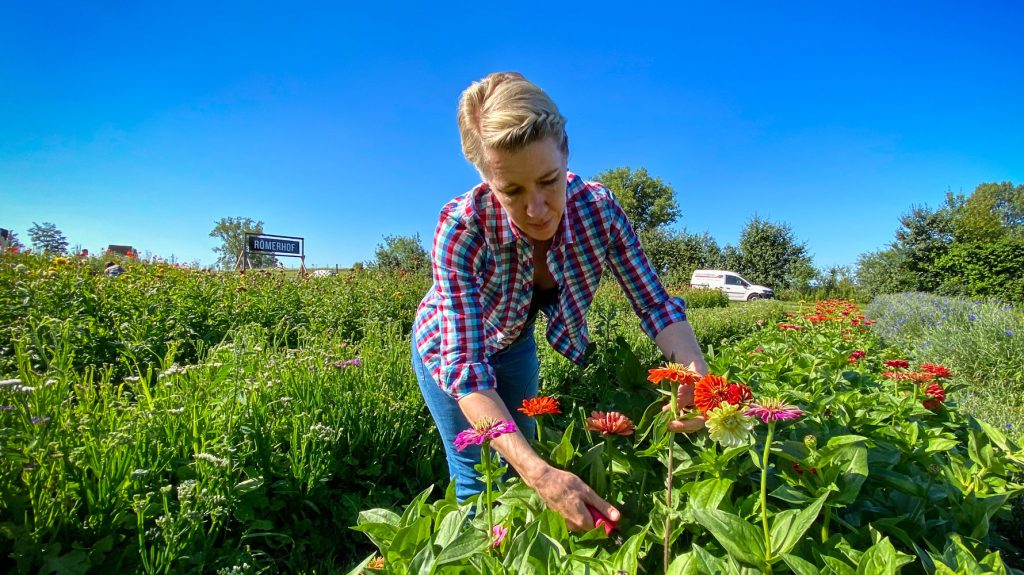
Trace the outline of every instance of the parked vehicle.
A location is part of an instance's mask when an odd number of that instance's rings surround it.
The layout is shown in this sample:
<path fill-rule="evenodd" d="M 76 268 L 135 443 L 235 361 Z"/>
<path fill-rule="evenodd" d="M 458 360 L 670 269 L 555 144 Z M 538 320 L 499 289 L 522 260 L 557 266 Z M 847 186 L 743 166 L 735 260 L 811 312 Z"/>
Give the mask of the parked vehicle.
<path fill-rule="evenodd" d="M 735 272 L 724 270 L 695 270 L 691 276 L 690 285 L 695 288 L 718 289 L 724 291 L 731 300 L 744 301 L 751 301 L 764 298 L 770 298 L 774 297 L 773 289 L 750 282 Z"/>

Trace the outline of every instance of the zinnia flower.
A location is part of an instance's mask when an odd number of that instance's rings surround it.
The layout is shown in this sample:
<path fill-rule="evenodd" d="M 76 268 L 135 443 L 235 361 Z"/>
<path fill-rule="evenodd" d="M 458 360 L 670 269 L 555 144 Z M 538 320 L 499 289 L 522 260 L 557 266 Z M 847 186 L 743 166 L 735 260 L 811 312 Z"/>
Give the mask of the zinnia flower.
<path fill-rule="evenodd" d="M 802 329 L 802 326 L 791 324 L 781 323 L 777 325 L 780 329 L 787 330 L 798 330 Z"/>
<path fill-rule="evenodd" d="M 695 384 L 702 376 L 697 372 L 690 370 L 680 364 L 671 362 L 662 367 L 649 370 L 648 381 L 658 385 L 664 380 L 674 381 L 683 384 Z"/>
<path fill-rule="evenodd" d="M 951 377 L 951 371 L 947 368 L 943 366 L 929 363 L 922 363 L 920 367 L 924 371 L 932 374 L 938 379 L 947 379 Z"/>
<path fill-rule="evenodd" d="M 799 417 L 803 412 L 800 408 L 789 405 L 778 399 L 766 399 L 752 405 L 745 413 L 746 415 L 760 418 L 766 424 L 773 421 L 795 419 Z"/>
<path fill-rule="evenodd" d="M 704 416 L 710 411 L 723 403 L 738 404 L 752 399 L 750 389 L 742 384 L 729 383 L 724 377 L 709 374 L 698 380 L 694 390 L 694 403 Z"/>
<path fill-rule="evenodd" d="M 492 528 L 492 547 L 496 548 L 500 545 L 507 534 L 508 533 L 508 529 L 500 524 L 495 524 Z"/>
<path fill-rule="evenodd" d="M 475 423 L 472 427 L 461 432 L 455 437 L 454 444 L 457 450 L 461 452 L 467 447 L 471 445 L 481 445 L 486 441 L 492 440 L 505 434 L 517 432 L 517 428 L 514 422 L 510 420 L 500 421 L 495 421 L 487 419 L 482 419 Z"/>
<path fill-rule="evenodd" d="M 925 394 L 926 398 L 922 402 L 923 407 L 930 410 L 936 410 L 946 399 L 946 395 L 945 391 L 940 384 L 934 383 L 926 387 Z"/>
<path fill-rule="evenodd" d="M 892 360 L 888 360 L 884 362 L 884 365 L 895 369 L 905 369 L 909 367 L 909 361 L 905 359 L 894 359 Z"/>
<path fill-rule="evenodd" d="M 709 431 L 709 437 L 724 447 L 731 447 L 744 445 L 749 442 L 750 433 L 754 425 L 754 419 L 741 412 L 741 406 L 725 403 L 707 413 L 706 425 Z"/>
<path fill-rule="evenodd" d="M 372 559 L 366 566 L 366 568 L 379 570 L 384 568 L 385 563 L 385 559 L 381 556 L 377 556 Z"/>
<path fill-rule="evenodd" d="M 883 377 L 894 380 L 900 381 L 908 379 L 908 374 L 904 372 L 890 371 L 886 371 L 882 373 Z"/>
<path fill-rule="evenodd" d="M 537 398 L 523 399 L 522 406 L 517 410 L 528 416 L 534 417 L 553 414 L 560 414 L 558 401 L 552 397 L 535 397 Z"/>
<path fill-rule="evenodd" d="M 606 436 L 609 435 L 631 435 L 634 431 L 634 424 L 629 418 L 618 412 L 606 412 L 592 411 L 591 417 L 586 419 L 588 430 L 599 432 Z"/>
<path fill-rule="evenodd" d="M 860 359 L 864 358 L 866 356 L 866 352 L 862 350 L 854 350 L 850 355 L 848 359 L 849 363 L 856 363 Z"/>
<path fill-rule="evenodd" d="M 914 382 L 923 384 L 932 382 L 936 376 L 930 372 L 924 371 L 919 372 L 910 372 L 906 373 L 906 379 Z"/>

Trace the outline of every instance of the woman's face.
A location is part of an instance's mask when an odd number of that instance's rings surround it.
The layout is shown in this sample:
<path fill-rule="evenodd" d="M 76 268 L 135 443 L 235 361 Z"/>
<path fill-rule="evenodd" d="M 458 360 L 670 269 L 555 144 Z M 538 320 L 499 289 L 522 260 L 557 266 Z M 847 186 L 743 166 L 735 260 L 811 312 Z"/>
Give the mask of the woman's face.
<path fill-rule="evenodd" d="M 505 209 L 513 223 L 532 241 L 549 241 L 558 229 L 566 203 L 566 178 L 567 160 L 566 155 L 552 138 L 545 138 L 529 145 L 520 151 L 512 153 L 489 149 L 483 150 L 487 170 L 484 177 L 501 205 Z"/>

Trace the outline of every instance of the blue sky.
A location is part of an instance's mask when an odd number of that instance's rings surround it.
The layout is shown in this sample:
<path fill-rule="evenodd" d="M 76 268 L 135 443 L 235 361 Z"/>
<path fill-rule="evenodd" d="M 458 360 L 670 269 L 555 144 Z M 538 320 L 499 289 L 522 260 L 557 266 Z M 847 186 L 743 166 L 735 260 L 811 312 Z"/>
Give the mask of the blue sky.
<path fill-rule="evenodd" d="M 858 255 L 891 243 L 900 215 L 916 204 L 939 205 L 947 190 L 969 193 L 981 181 L 1024 181 L 1024 48 L 1019 39 L 1024 10 L 1018 2 L 554 3 L 367 3 L 4 2 L 0 24 L 0 227 L 13 228 L 26 243 L 31 222 L 54 222 L 69 239 L 93 251 L 112 243 L 129 244 L 161 256 L 212 264 L 215 241 L 207 234 L 223 216 L 245 216 L 264 221 L 266 232 L 306 237 L 307 265 L 347 265 L 370 258 L 385 234 L 419 234 L 427 247 L 441 204 L 478 183 L 477 174 L 461 155 L 455 119 L 456 98 L 470 82 L 496 70 L 519 70 L 551 94 L 567 118 L 571 145 L 570 169 L 587 177 L 616 166 L 644 167 L 673 186 L 683 214 L 676 226 L 713 235 L 721 245 L 734 242 L 752 215 L 789 224 L 820 266 L 854 264 Z"/>

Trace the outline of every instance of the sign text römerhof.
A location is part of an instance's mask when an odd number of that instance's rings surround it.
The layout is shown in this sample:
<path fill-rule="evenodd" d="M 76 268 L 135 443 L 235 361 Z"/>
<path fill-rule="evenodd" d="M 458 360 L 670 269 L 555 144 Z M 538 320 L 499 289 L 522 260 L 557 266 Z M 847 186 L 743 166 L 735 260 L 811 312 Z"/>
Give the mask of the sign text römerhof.
<path fill-rule="evenodd" d="M 255 253 L 277 254 L 288 255 L 301 255 L 301 243 L 299 241 L 251 235 L 247 236 L 249 251 Z"/>

